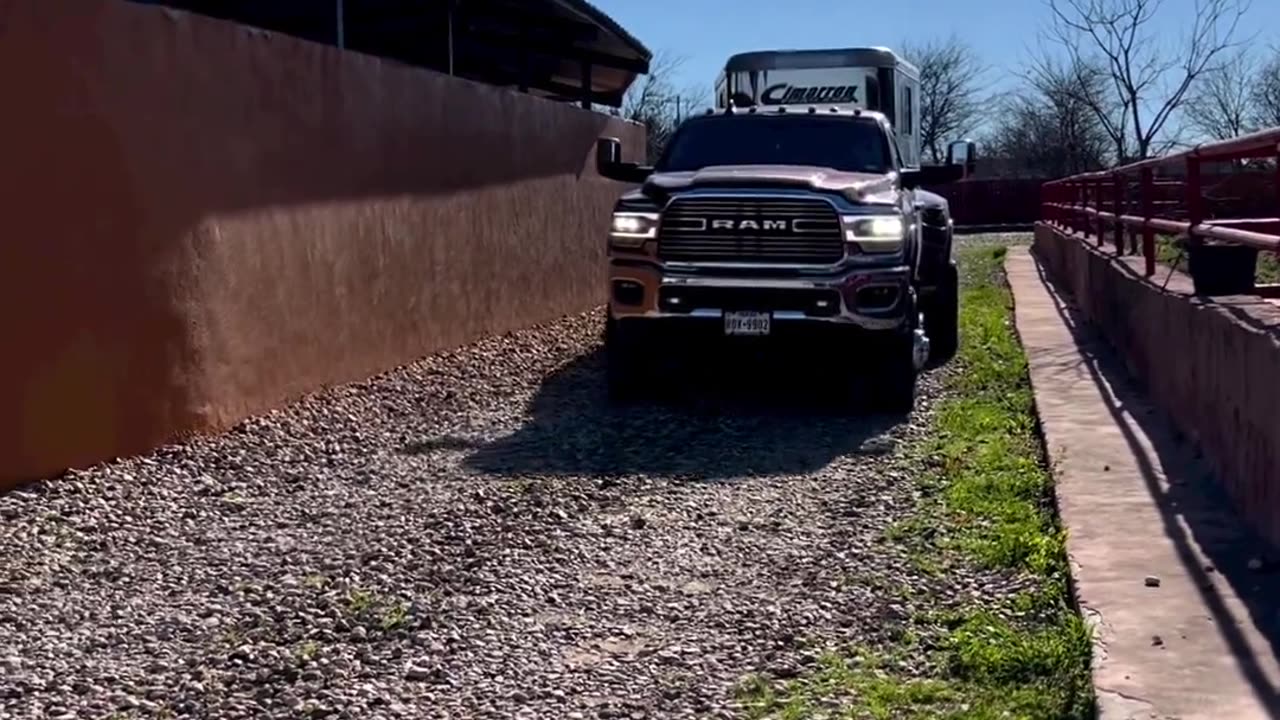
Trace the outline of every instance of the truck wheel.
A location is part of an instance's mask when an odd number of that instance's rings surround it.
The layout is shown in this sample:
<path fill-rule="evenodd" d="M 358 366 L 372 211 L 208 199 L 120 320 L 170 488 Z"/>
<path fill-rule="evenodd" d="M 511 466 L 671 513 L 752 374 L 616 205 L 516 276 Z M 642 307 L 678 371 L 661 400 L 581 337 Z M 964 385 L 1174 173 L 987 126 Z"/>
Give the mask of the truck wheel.
<path fill-rule="evenodd" d="M 635 339 L 634 334 L 622 329 L 618 321 L 608 317 L 605 328 L 606 380 L 609 399 L 614 402 L 625 403 L 631 402 L 644 395 L 647 372 L 642 354 L 644 350 Z"/>
<path fill-rule="evenodd" d="M 958 348 L 959 300 L 959 286 L 957 265 L 951 260 L 943 268 L 933 295 L 924 308 L 925 329 L 930 341 L 930 362 L 935 363 L 944 363 L 953 358 Z"/>
<path fill-rule="evenodd" d="M 909 333 L 895 335 L 887 341 L 882 349 L 875 369 L 869 379 L 869 398 L 873 411 L 896 415 L 910 414 L 915 402 L 918 373 L 914 363 L 913 336 Z"/>

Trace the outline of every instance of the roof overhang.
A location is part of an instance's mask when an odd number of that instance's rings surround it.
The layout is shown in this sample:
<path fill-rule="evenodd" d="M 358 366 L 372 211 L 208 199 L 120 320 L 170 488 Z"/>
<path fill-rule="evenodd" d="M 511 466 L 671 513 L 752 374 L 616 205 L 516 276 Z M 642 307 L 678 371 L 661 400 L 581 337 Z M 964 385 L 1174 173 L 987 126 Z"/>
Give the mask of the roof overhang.
<path fill-rule="evenodd" d="M 539 95 L 591 104 L 619 107 L 627 90 L 639 76 L 649 72 L 652 55 L 648 49 L 613 20 L 586 0 L 469 0 L 456 8 L 462 32 L 459 36 L 466 61 L 461 64 L 466 75 L 466 65 L 490 78 L 484 81 L 513 86 Z"/>
<path fill-rule="evenodd" d="M 638 76 L 649 72 L 651 52 L 611 18 L 586 0 L 133 0 L 142 3 L 168 6 L 371 54 L 489 84 L 508 86 L 547 97 L 615 107 Z"/>

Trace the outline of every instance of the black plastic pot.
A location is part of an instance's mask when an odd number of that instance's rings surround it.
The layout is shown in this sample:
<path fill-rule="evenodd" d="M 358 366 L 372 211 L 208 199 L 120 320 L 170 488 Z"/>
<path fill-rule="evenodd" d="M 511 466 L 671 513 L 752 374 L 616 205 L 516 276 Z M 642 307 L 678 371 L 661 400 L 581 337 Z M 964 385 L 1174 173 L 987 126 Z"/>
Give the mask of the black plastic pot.
<path fill-rule="evenodd" d="M 1192 279 L 1195 293 L 1199 295 L 1212 296 L 1251 294 L 1255 292 L 1258 249 L 1239 245 L 1193 243 L 1186 246 L 1189 273 Z"/>

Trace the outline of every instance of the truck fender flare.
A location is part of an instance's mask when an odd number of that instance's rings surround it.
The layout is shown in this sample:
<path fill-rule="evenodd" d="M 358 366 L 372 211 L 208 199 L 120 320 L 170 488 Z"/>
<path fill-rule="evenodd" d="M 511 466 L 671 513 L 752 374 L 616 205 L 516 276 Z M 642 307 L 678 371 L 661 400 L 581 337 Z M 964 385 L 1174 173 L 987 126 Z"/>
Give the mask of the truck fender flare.
<path fill-rule="evenodd" d="M 931 285 L 936 281 L 940 267 L 951 260 L 953 240 L 953 224 L 947 199 L 939 195 L 920 189 L 916 194 L 916 204 L 921 224 L 921 244 L 920 273 L 925 285 Z"/>

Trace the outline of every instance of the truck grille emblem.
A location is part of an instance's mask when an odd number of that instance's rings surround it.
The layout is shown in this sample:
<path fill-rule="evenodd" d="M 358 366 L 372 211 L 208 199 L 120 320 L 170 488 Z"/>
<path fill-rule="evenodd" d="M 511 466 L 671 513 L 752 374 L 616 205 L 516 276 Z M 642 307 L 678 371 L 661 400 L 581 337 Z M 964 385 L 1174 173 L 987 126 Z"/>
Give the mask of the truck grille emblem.
<path fill-rule="evenodd" d="M 713 219 L 708 222 L 712 230 L 770 230 L 785 231 L 790 229 L 790 225 L 787 220 L 749 219 Z"/>

